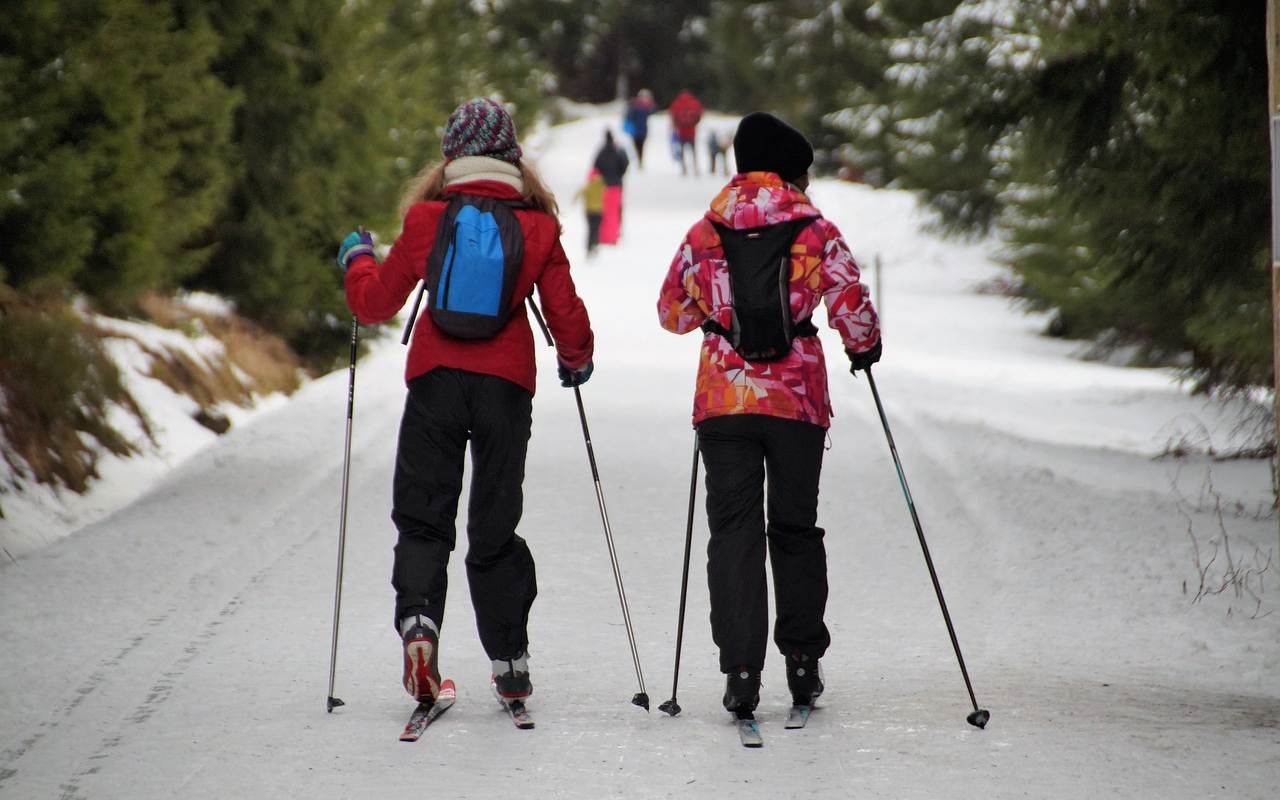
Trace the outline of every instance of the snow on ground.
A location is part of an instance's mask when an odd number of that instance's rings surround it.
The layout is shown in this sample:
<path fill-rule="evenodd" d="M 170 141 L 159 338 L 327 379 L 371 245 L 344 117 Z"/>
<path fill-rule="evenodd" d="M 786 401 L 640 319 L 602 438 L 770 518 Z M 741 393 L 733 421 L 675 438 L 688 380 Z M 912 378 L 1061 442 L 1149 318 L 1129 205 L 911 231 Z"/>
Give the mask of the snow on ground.
<path fill-rule="evenodd" d="M 216 337 L 196 331 L 191 334 L 154 325 L 92 314 L 95 325 L 113 335 L 102 340 L 108 354 L 119 369 L 123 384 L 146 414 L 155 442 L 151 441 L 134 416 L 120 405 L 111 407 L 108 418 L 113 427 L 138 448 L 139 453 L 131 457 L 119 457 L 99 446 L 98 478 L 86 494 L 15 479 L 7 465 L 0 463 L 0 562 L 15 561 L 105 517 L 139 497 L 189 457 L 214 443 L 218 435 L 193 419 L 200 405 L 151 376 L 152 358 L 144 349 L 185 353 L 197 363 L 214 362 L 225 353 L 225 347 Z M 246 424 L 252 419 L 283 404 L 287 398 L 280 393 L 256 397 L 252 408 L 242 408 L 230 402 L 215 406 L 234 426 Z M 212 315 L 230 311 L 227 302 L 206 293 L 189 293 L 181 301 L 191 309 Z"/>
<path fill-rule="evenodd" d="M 1221 448 L 1230 438 L 1236 415 L 1187 396 L 1168 373 L 1078 361 L 1074 346 L 1037 337 L 1041 322 L 974 288 L 999 273 L 986 249 L 922 236 L 908 196 L 819 181 L 811 192 L 867 265 L 882 257 L 886 360 L 875 371 L 980 704 L 993 712 L 985 732 L 964 724 L 970 707 L 866 384 L 847 376 L 836 340 L 827 338 L 836 413 L 823 478 L 820 518 L 828 533 L 833 644 L 824 661 L 828 690 L 805 731 L 782 730 L 787 694 L 778 655 L 767 665 L 759 714 L 766 747 L 743 750 L 718 700 L 723 687 L 708 629 L 704 575 L 705 520 L 698 518 L 676 719 L 655 710 L 669 696 L 692 444 L 689 416 L 698 341 L 659 330 L 653 309 L 658 286 L 679 239 L 717 189 L 720 178 L 679 178 L 666 152 L 666 119 L 656 117 L 645 170 L 629 176 L 624 242 L 587 262 L 582 208 L 570 202 L 610 116 L 568 123 L 537 138 L 530 148 L 562 201 L 566 244 L 597 332 L 597 369 L 583 396 L 654 713 L 629 706 L 636 684 L 572 394 L 555 384 L 553 354 L 543 347 L 521 529 L 537 557 L 541 594 L 531 620 L 536 731 L 517 732 L 491 698 L 458 552 L 440 664 L 459 683 L 459 702 L 414 746 L 395 741 L 411 706 L 399 685 L 398 642 L 391 628 L 389 492 L 405 356 L 395 335 L 379 341 L 358 368 L 348 535 L 336 691 L 347 706 L 325 714 L 347 375 L 338 371 L 306 386 L 286 405 L 212 443 L 127 508 L 0 570 L 0 797 L 365 797 L 413 792 L 441 797 L 851 797 L 1271 797 L 1280 778 L 1280 623 L 1274 587 L 1262 592 L 1262 608 L 1229 592 L 1192 603 L 1199 583 L 1192 541 L 1206 562 L 1223 525 L 1237 560 L 1276 546 L 1275 520 L 1249 514 L 1268 499 L 1266 463 L 1152 460 L 1180 429 L 1203 430 Z M 734 120 L 715 118 L 707 124 L 729 132 Z"/>

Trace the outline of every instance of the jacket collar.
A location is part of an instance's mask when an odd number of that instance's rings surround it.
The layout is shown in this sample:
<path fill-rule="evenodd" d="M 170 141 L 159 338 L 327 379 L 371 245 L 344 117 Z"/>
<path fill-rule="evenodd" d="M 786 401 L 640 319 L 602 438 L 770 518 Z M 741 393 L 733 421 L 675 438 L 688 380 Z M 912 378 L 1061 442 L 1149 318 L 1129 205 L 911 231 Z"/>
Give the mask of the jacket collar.
<path fill-rule="evenodd" d="M 479 156 L 466 156 L 452 160 L 445 165 L 446 190 L 451 189 L 458 185 L 480 182 L 501 184 L 509 187 L 518 196 L 523 194 L 524 186 L 520 171 L 516 165 L 497 159 Z"/>
<path fill-rule="evenodd" d="M 749 172 L 736 174 L 712 202 L 706 218 L 736 229 L 748 229 L 797 219 L 821 216 L 820 212 L 813 206 L 805 194 L 792 184 L 784 181 L 775 173 L 761 172 Z"/>

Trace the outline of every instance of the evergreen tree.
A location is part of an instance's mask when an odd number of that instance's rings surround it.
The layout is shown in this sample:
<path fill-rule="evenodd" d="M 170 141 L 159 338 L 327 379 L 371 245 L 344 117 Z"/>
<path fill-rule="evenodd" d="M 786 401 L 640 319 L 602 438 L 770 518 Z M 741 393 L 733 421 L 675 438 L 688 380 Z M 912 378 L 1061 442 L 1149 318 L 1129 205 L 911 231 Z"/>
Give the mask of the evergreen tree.
<path fill-rule="evenodd" d="M 363 95 L 355 68 L 361 17 L 340 0 L 228 0 L 211 9 L 210 16 L 224 43 L 214 66 L 217 76 L 245 99 L 236 112 L 233 132 L 235 177 L 228 200 L 211 232 L 214 254 L 193 283 L 232 297 L 240 311 L 284 336 L 298 353 L 318 364 L 327 364 L 342 348 L 348 316 L 332 261 L 338 238 L 386 199 L 385 176 L 380 174 L 386 133 L 371 127 L 373 99 Z"/>
<path fill-rule="evenodd" d="M 384 157 L 390 162 L 379 170 L 385 193 L 381 208 L 388 214 L 395 208 L 394 192 L 423 166 L 440 159 L 440 136 L 450 113 L 459 103 L 479 95 L 501 100 L 512 113 L 521 137 L 535 123 L 549 75 L 532 54 L 527 41 L 519 39 L 514 29 L 496 22 L 506 12 L 470 0 L 441 0 L 426 5 L 415 0 L 365 0 L 358 13 L 370 21 L 357 48 L 361 90 L 375 119 L 375 128 L 386 132 Z"/>
<path fill-rule="evenodd" d="M 317 366 L 327 366 L 345 351 L 348 315 L 333 261 L 337 241 L 358 222 L 393 236 L 397 195 L 405 178 L 439 155 L 439 134 L 456 103 L 481 93 L 517 101 L 517 119 L 529 123 L 537 108 L 539 74 L 523 51 L 508 44 L 483 4 L 458 0 L 423 3 L 410 0 L 228 0 L 209 13 L 225 44 L 215 63 L 216 74 L 245 98 L 236 115 L 233 138 L 236 179 L 213 232 L 214 256 L 193 283 L 233 297 L 239 310 L 284 336 L 294 349 Z"/>
<path fill-rule="evenodd" d="M 511 32 L 514 40 L 530 48 L 554 75 L 554 90 L 561 96 L 584 102 L 606 102 L 617 98 L 620 91 L 629 97 L 641 88 L 649 88 L 662 105 L 686 87 L 717 105 L 719 101 L 712 81 L 706 23 L 714 4 L 709 0 L 677 0 L 661 3 L 636 3 L 623 0 L 509 0 L 501 5 L 494 24 Z"/>
<path fill-rule="evenodd" d="M 899 81 L 912 83 L 912 76 L 903 72 L 911 67 L 898 62 L 911 48 L 910 38 L 923 24 L 945 17 L 955 11 L 961 0 L 881 0 L 865 8 L 856 39 L 862 65 L 857 80 L 838 85 L 827 99 L 831 106 L 823 118 L 828 142 L 836 159 L 856 176 L 874 185 L 885 185 L 899 178 L 902 168 L 895 128 L 913 113 L 898 88 Z"/>
<path fill-rule="evenodd" d="M 816 171 L 828 172 L 849 161 L 867 171 L 883 164 L 886 148 L 862 113 L 881 99 L 888 84 L 885 77 L 892 32 L 898 29 L 882 7 L 870 0 L 759 2 L 751 0 L 733 0 L 716 4 L 710 20 L 711 65 L 725 109 L 744 112 L 763 108 L 778 114 L 808 134 L 816 149 Z"/>
<path fill-rule="evenodd" d="M 1264 102 L 1267 86 L 1262 9 L 1222 0 L 1155 0 L 1086 4 L 1058 1 L 1004 7 L 965 2 L 949 17 L 926 25 L 906 49 L 912 63 L 900 67 L 904 100 L 914 120 L 900 119 L 893 130 L 902 156 L 901 185 L 920 189 L 948 228 L 967 233 L 997 227 L 1009 241 L 1008 260 L 1022 279 L 1024 294 L 1038 307 L 1055 309 L 1054 333 L 1098 338 L 1105 344 L 1138 344 L 1148 361 L 1187 356 L 1200 388 L 1269 384 L 1271 372 L 1268 276 L 1268 136 Z"/>
<path fill-rule="evenodd" d="M 208 225 L 221 199 L 226 177 L 225 153 L 233 95 L 206 72 L 217 41 L 201 20 L 176 13 L 172 3 L 155 0 L 80 0 L 57 3 L 9 2 L 0 14 L 0 95 L 15 112 L 0 121 L 0 272 L 15 286 L 71 285 L 119 308 L 147 288 L 172 286 L 199 266 L 206 253 L 193 242 Z"/>

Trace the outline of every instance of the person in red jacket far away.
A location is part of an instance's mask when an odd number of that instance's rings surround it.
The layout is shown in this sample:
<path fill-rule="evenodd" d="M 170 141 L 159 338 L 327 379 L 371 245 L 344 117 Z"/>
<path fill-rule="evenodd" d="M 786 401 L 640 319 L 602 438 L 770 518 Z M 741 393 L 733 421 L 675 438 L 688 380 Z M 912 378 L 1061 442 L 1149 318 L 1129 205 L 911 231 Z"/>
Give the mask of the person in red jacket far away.
<path fill-rule="evenodd" d="M 411 183 L 402 202 L 403 229 L 383 263 L 375 259 L 371 239 L 361 231 L 348 235 L 339 251 L 348 305 L 362 324 L 378 323 L 394 317 L 425 273 L 433 248 L 448 246 L 449 268 L 457 272 L 465 266 L 456 262 L 467 246 L 463 214 L 436 236 L 452 200 L 503 205 L 489 220 L 511 211 L 518 226 L 519 248 L 508 244 L 514 276 L 509 305 L 496 311 L 500 329 L 488 338 L 460 338 L 445 332 L 433 317 L 438 300 L 447 300 L 448 291 L 434 292 L 414 325 L 406 364 L 407 399 L 400 427 L 394 476 L 392 519 L 399 534 L 394 553 L 395 625 L 404 645 L 404 688 L 420 702 L 432 703 L 439 689 L 438 647 L 445 609 L 448 561 L 455 542 L 455 521 L 468 442 L 471 450 L 472 475 L 468 513 L 466 569 L 480 641 L 492 663 L 494 685 L 502 698 L 513 701 L 530 695 L 527 622 L 537 592 L 534 561 L 527 543 L 515 532 L 522 513 L 522 487 L 536 373 L 533 335 L 524 304 L 535 288 L 555 340 L 562 386 L 582 385 L 592 375 L 593 335 L 586 310 L 575 289 L 561 242 L 556 200 L 522 156 L 511 117 L 498 103 L 480 97 L 461 104 L 449 118 L 442 143 L 443 160 L 429 165 Z"/>
<path fill-rule="evenodd" d="M 682 174 L 687 176 L 690 165 L 694 176 L 698 175 L 696 152 L 696 130 L 703 114 L 703 105 L 693 94 L 686 90 L 682 90 L 671 103 L 668 110 L 673 131 L 673 139 L 676 145 Z M 685 161 L 685 152 L 689 154 L 689 166 Z"/>

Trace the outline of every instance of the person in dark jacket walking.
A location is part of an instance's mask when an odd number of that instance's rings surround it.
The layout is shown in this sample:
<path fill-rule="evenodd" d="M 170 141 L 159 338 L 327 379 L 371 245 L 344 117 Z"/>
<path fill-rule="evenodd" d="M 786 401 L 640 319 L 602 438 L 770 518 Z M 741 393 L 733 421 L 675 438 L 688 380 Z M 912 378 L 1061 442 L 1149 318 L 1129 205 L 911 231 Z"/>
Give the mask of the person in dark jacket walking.
<path fill-rule="evenodd" d="M 706 470 L 706 508 L 710 532 L 707 565 L 713 639 L 719 650 L 720 670 L 727 675 L 724 706 L 741 718 L 749 718 L 757 704 L 768 635 L 766 552 L 773 571 L 776 612 L 773 640 L 785 659 L 787 682 L 794 704 L 810 706 L 824 688 L 818 665 L 831 640 L 824 619 L 828 583 L 823 529 L 817 526 L 817 505 L 824 441 L 831 413 L 822 345 L 810 319 L 820 302 L 826 302 L 828 325 L 839 332 L 855 373 L 879 360 L 881 349 L 878 319 L 851 252 L 835 225 L 823 218 L 804 193 L 814 152 L 804 136 L 772 115 L 756 112 L 742 119 L 733 140 L 737 172 L 681 242 L 661 289 L 657 310 L 662 327 L 679 334 L 705 331 L 695 393 L 693 420 Z M 735 313 L 724 237 L 751 229 L 759 237 L 780 224 L 792 230 L 786 307 L 797 333 L 780 359 L 749 361 L 730 343 L 730 331 L 743 324 Z"/>
<path fill-rule="evenodd" d="M 641 89 L 637 95 L 628 105 L 623 124 L 624 132 L 631 136 L 636 152 L 637 167 L 643 169 L 643 160 L 644 148 L 648 135 L 648 119 L 655 109 L 655 104 L 652 93 L 647 89 Z"/>
<path fill-rule="evenodd" d="M 606 130 L 604 143 L 596 154 L 593 165 L 600 174 L 604 182 L 603 205 L 603 214 L 599 234 L 599 244 L 616 244 L 620 236 L 623 207 L 623 178 L 629 166 L 629 159 L 625 150 L 616 144 L 612 131 Z"/>
<path fill-rule="evenodd" d="M 348 234 L 339 251 L 348 305 L 362 323 L 373 324 L 393 318 L 421 278 L 450 197 L 460 194 L 509 202 L 523 237 L 523 252 L 505 325 L 489 339 L 461 339 L 447 334 L 424 312 L 414 326 L 405 369 L 408 393 L 399 432 L 391 516 L 398 532 L 391 582 L 396 592 L 394 622 L 403 642 L 403 686 L 418 702 L 433 702 L 439 690 L 438 650 L 445 609 L 448 561 L 455 542 L 455 521 L 468 442 L 472 456 L 466 568 L 480 641 L 492 663 L 494 684 L 503 699 L 523 699 L 532 692 L 528 663 L 528 616 L 537 592 L 534 560 L 527 544 L 516 532 L 523 506 L 522 486 L 536 375 L 533 334 L 524 308 L 536 286 L 546 321 L 554 334 L 562 386 L 583 384 L 592 373 L 593 336 L 586 310 L 577 294 L 560 240 L 556 201 L 523 157 L 511 118 L 499 103 L 480 98 L 461 104 L 449 118 L 442 143 L 443 161 L 427 166 L 411 184 L 402 203 L 403 229 L 383 263 L 374 258 L 372 238 L 360 231 Z"/>

